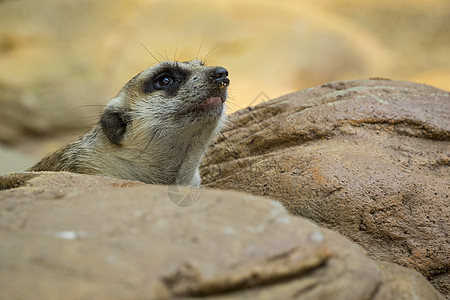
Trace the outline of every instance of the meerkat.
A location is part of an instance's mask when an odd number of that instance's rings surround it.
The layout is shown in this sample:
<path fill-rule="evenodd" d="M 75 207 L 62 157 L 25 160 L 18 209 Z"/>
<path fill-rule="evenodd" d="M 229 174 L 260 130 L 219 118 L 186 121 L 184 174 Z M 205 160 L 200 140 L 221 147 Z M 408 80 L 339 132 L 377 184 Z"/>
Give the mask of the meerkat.
<path fill-rule="evenodd" d="M 127 82 L 117 95 L 106 105 L 99 122 L 88 132 L 73 142 L 46 157 L 26 171 L 65 171 L 88 174 L 95 174 L 155 184 L 174 184 L 200 186 L 199 166 L 209 145 L 224 124 L 226 108 L 224 104 L 227 98 L 227 88 L 230 82 L 226 68 L 205 66 L 199 59 L 186 62 L 164 61 L 140 73 Z"/>

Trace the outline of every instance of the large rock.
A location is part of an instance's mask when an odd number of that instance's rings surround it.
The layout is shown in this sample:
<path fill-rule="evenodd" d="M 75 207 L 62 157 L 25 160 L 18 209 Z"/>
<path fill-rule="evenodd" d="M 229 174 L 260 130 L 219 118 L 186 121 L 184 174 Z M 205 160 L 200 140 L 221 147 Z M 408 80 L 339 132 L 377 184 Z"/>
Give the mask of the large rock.
<path fill-rule="evenodd" d="M 382 80 L 362 80 L 331 83 L 287 95 L 257 106 L 239 111 L 230 116 L 230 126 L 209 150 L 202 169 L 203 181 L 208 187 L 239 190 L 279 200 L 292 214 L 304 216 L 324 226 L 338 231 L 364 247 L 373 258 L 399 263 L 404 266 L 417 269 L 445 294 L 450 294 L 449 284 L 450 250 L 449 238 L 450 228 L 449 188 L 450 122 L 450 93 L 429 86 L 405 82 Z"/>
<path fill-rule="evenodd" d="M 65 173 L 18 173 L 0 178 L 0 239 L 0 283 L 1 297 L 12 299 L 159 299 L 179 297 L 207 296 L 211 298 L 244 299 L 442 299 L 438 292 L 419 273 L 390 264 L 378 264 L 367 258 L 361 248 L 340 235 L 299 217 L 290 216 L 285 208 L 276 201 L 235 192 L 145 185 L 141 183 L 94 176 Z"/>

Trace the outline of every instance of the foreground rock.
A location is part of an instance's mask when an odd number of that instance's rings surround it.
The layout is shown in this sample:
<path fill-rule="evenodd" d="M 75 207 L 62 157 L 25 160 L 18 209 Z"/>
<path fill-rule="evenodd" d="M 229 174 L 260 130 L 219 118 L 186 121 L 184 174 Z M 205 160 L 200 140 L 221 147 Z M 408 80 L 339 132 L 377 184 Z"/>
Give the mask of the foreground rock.
<path fill-rule="evenodd" d="M 287 95 L 255 107 L 237 112 L 230 117 L 230 127 L 209 151 L 202 170 L 204 182 L 209 187 L 246 191 L 253 194 L 267 196 L 280 201 L 291 213 L 309 218 L 324 226 L 338 231 L 363 246 L 373 258 L 394 262 L 418 270 L 445 294 L 450 295 L 449 257 L 450 247 L 448 238 L 450 231 L 449 181 L 450 133 L 450 93 L 420 84 L 382 80 L 365 80 L 332 83 Z"/>
<path fill-rule="evenodd" d="M 418 273 L 389 263 L 378 264 L 366 257 L 360 247 L 332 231 L 321 228 L 307 220 L 292 216 L 277 202 L 240 193 L 147 185 L 135 182 L 93 176 L 64 173 L 19 173 L 0 177 L 0 235 L 0 290 L 6 299 L 158 299 L 200 296 L 235 299 L 380 299 L 442 299 L 438 292 Z"/>

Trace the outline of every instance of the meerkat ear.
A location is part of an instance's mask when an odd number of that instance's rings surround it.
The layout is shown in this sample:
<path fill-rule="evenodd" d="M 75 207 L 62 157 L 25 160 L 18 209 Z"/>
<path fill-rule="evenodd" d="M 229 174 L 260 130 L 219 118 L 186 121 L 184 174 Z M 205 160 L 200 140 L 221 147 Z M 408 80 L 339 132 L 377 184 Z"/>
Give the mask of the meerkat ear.
<path fill-rule="evenodd" d="M 105 110 L 101 118 L 100 123 L 103 131 L 110 141 L 114 144 L 119 145 L 127 129 L 127 125 L 131 123 L 131 118 L 124 109 L 115 107 L 109 107 L 105 109 Z"/>

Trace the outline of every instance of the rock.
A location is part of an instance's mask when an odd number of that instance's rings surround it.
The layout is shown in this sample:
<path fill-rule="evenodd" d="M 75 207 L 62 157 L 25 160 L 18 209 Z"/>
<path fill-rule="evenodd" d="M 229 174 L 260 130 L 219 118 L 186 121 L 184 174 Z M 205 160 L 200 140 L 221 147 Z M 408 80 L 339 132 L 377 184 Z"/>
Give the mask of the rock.
<path fill-rule="evenodd" d="M 427 282 L 425 278 L 415 271 L 392 263 L 382 262 L 378 262 L 378 265 L 381 271 L 381 279 L 382 283 L 375 296 L 380 300 L 383 299 L 407 300 L 414 299 L 426 299 L 429 297 L 440 299 L 438 298 L 443 297 Z"/>
<path fill-rule="evenodd" d="M 0 82 L 0 103 L 4 109 L 0 110 L 0 142 L 9 145 L 14 145 L 24 141 L 26 137 L 41 137 L 47 135 L 55 135 L 62 132 L 69 134 L 77 133 L 81 129 L 85 130 L 98 121 L 101 110 L 105 105 L 93 105 L 96 104 L 85 99 L 91 99 L 93 94 L 100 94 L 100 91 L 95 91 L 93 88 L 84 86 L 82 84 L 72 83 L 71 86 L 60 84 L 57 86 L 36 86 L 29 90 L 19 86 L 10 85 Z M 107 98 L 102 99 L 106 102 Z M 71 94 L 75 90 L 77 91 Z"/>
<path fill-rule="evenodd" d="M 324 229 L 301 217 L 290 216 L 285 208 L 275 201 L 236 192 L 146 185 L 142 183 L 80 174 L 43 172 L 45 173 L 19 173 L 1 176 L 0 207 L 0 291 L 9 299 L 157 299 L 198 297 L 237 299 L 261 298 L 302 299 L 398 299 L 403 295 L 419 295 L 423 299 L 443 299 L 418 272 L 400 269 L 391 274 L 389 266 L 383 269 L 367 257 L 361 247 L 332 231 Z M 177 206 L 173 192 L 182 196 L 191 195 L 192 205 Z M 390 283 L 390 279 L 402 276 L 412 290 L 402 290 L 399 286 Z M 415 278 L 414 285 L 407 280 Z"/>
<path fill-rule="evenodd" d="M 0 102 L 3 108 L 0 112 L 0 142 L 10 144 L 18 141 L 22 135 L 29 131 L 41 132 L 42 128 L 42 122 L 36 116 L 36 112 L 32 106 L 26 104 L 27 92 L 17 87 L 10 86 L 0 82 Z"/>
<path fill-rule="evenodd" d="M 21 171 L 30 167 L 37 161 L 34 158 L 22 153 L 19 151 L 9 147 L 3 146 L 0 142 L 0 174 L 4 174 Z"/>
<path fill-rule="evenodd" d="M 441 299 L 443 298 L 429 282 L 418 272 L 389 262 L 376 261 L 380 274 L 381 284 L 379 284 L 377 291 L 372 295 L 372 299 L 380 300 L 395 299 L 395 300 L 402 299 L 406 300 L 415 299 Z M 345 259 L 347 251 L 350 253 L 354 251 L 358 247 L 355 243 L 351 243 L 348 239 L 333 231 L 328 229 L 322 228 L 321 230 L 324 235 L 326 241 L 330 241 L 328 244 L 332 252 L 338 254 L 339 258 L 345 261 L 347 265 L 351 265 L 353 262 Z M 353 295 L 349 294 L 347 299 L 351 299 Z M 347 285 L 351 285 L 351 283 L 346 283 Z M 318 299 L 317 297 L 311 299 Z"/>
<path fill-rule="evenodd" d="M 256 106 L 239 111 L 230 116 L 230 126 L 210 149 L 202 166 L 203 182 L 207 187 L 240 190 L 278 200 L 293 214 L 303 216 L 321 225 L 335 230 L 363 246 L 372 258 L 392 262 L 421 271 L 443 294 L 449 295 L 450 244 L 448 238 L 450 230 L 449 186 L 450 128 L 450 93 L 424 85 L 405 82 L 382 80 L 360 80 L 331 83 L 290 94 Z"/>

